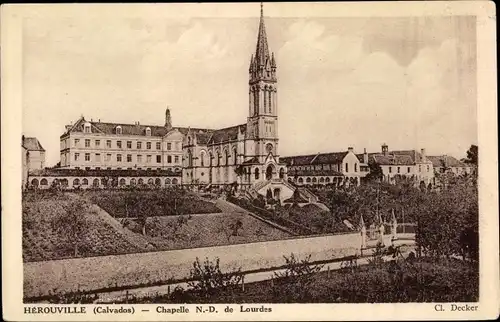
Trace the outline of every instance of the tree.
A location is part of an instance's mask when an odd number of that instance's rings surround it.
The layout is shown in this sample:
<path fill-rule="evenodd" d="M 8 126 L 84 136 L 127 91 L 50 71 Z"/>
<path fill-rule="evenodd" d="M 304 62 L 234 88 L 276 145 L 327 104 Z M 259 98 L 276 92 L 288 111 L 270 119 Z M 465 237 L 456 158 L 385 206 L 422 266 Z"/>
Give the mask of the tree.
<path fill-rule="evenodd" d="M 231 237 L 234 236 L 238 236 L 239 232 L 243 227 L 243 222 L 239 219 L 233 218 L 235 219 L 227 219 L 227 218 L 220 222 L 220 225 L 218 231 L 219 232 L 223 233 L 226 237 L 228 242 L 229 242 Z"/>
<path fill-rule="evenodd" d="M 78 249 L 80 243 L 88 233 L 89 229 L 89 222 L 87 217 L 90 212 L 90 206 L 85 202 L 79 199 L 77 199 L 64 205 L 63 206 L 64 211 L 55 216 L 52 221 L 52 229 L 65 238 L 73 247 L 74 253 L 74 257 L 78 257 Z"/>
<path fill-rule="evenodd" d="M 197 256 L 197 258 L 193 263 L 193 267 L 190 272 L 190 278 L 192 281 L 188 282 L 188 286 L 196 293 L 202 297 L 207 298 L 221 292 L 228 290 L 228 289 L 237 285 L 241 282 L 242 278 L 241 269 L 234 270 L 228 273 L 223 273 L 220 268 L 220 259 L 216 258 L 214 262 L 210 261 L 207 257 L 202 264 Z"/>
<path fill-rule="evenodd" d="M 365 179 L 368 181 L 375 181 L 379 182 L 381 181 L 383 177 L 383 173 L 382 169 L 379 164 L 374 162 L 370 162 L 369 165 L 369 172 L 366 176 Z"/>
<path fill-rule="evenodd" d="M 273 294 L 276 299 L 280 299 L 280 301 L 289 302 L 306 301 L 310 298 L 314 280 L 315 274 L 322 270 L 324 265 L 312 265 L 311 260 L 311 254 L 300 261 L 292 252 L 289 257 L 284 256 L 285 262 L 285 270 L 281 272 L 275 272 L 274 276 L 277 280 L 275 287 L 273 289 Z"/>
<path fill-rule="evenodd" d="M 467 152 L 467 157 L 464 161 L 467 163 L 473 164 L 477 166 L 478 164 L 478 146 L 476 145 L 471 145 Z"/>

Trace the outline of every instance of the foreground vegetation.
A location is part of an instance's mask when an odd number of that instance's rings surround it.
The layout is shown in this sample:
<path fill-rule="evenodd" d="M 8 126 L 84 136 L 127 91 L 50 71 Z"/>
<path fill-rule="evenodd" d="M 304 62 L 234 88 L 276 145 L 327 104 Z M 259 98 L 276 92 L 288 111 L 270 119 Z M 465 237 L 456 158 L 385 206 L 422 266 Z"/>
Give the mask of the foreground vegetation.
<path fill-rule="evenodd" d="M 112 303 L 328 303 L 390 303 L 413 302 L 477 302 L 479 295 L 479 275 L 477 262 L 442 258 L 438 260 L 426 257 L 418 257 L 412 252 L 406 257 L 399 253 L 398 248 L 384 251 L 378 247 L 369 260 L 367 265 L 357 267 L 355 258 L 353 264 L 336 271 L 322 271 L 323 265 L 311 263 L 309 257 L 299 259 L 292 254 L 285 259 L 286 270 L 274 273 L 272 280 L 245 284 L 240 269 L 222 273 L 218 258 L 213 261 L 206 259 L 202 262 L 197 257 L 190 274 L 191 280 L 186 288 L 176 287 L 170 294 L 149 296 L 140 298 L 132 296 Z M 76 293 L 51 297 L 50 303 L 90 303 L 97 300 L 96 296 Z M 393 255 L 389 261 L 383 260 L 388 253 Z"/>

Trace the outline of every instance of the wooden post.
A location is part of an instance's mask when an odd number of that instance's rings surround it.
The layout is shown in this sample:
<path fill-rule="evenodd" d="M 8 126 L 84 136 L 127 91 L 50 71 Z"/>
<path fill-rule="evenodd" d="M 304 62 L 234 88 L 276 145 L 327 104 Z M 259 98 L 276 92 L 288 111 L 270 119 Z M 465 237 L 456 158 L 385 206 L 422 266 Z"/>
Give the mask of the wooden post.
<path fill-rule="evenodd" d="M 245 278 L 245 275 L 243 275 L 242 278 L 242 290 L 244 293 L 245 289 L 245 280 L 244 282 Z"/>
<path fill-rule="evenodd" d="M 126 290 L 125 299 L 125 303 L 128 304 L 128 290 Z"/>
<path fill-rule="evenodd" d="M 328 264 L 327 271 L 327 278 L 330 278 L 330 267 Z"/>
<path fill-rule="evenodd" d="M 170 294 L 170 285 L 168 285 L 167 288 L 167 294 Z"/>

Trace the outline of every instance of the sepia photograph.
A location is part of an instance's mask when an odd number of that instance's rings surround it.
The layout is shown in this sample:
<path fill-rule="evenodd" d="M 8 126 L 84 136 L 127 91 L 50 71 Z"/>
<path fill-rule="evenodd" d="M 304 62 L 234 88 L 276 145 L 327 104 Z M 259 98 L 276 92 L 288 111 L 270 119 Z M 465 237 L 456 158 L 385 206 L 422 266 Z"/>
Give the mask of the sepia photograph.
<path fill-rule="evenodd" d="M 22 175 L 8 188 L 19 192 L 22 251 L 22 300 L 25 305 L 98 304 L 107 314 L 113 305 L 157 304 L 155 313 L 183 312 L 185 304 L 236 304 L 234 311 L 262 314 L 276 309 L 271 304 L 439 303 L 432 311 L 478 311 L 480 300 L 480 220 L 487 208 L 480 207 L 479 183 L 486 170 L 478 163 L 484 147 L 479 138 L 478 25 L 477 15 L 332 15 L 282 14 L 289 3 L 227 4 L 245 14 L 232 15 L 210 14 L 223 4 L 175 4 L 132 6 L 127 10 L 109 10 L 115 6 L 82 6 L 89 10 L 33 10 L 21 20 L 20 136 Z"/>

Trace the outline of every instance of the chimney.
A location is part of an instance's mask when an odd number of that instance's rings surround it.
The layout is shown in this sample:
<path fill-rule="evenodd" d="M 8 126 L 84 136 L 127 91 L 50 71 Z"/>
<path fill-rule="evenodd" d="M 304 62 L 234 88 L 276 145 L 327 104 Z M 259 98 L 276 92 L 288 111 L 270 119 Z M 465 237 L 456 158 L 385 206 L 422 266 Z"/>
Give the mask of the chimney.
<path fill-rule="evenodd" d="M 388 153 L 388 145 L 384 143 L 382 146 L 382 153 L 385 157 Z"/>
<path fill-rule="evenodd" d="M 165 127 L 167 131 L 170 131 L 172 128 L 172 123 L 171 114 L 169 108 L 167 107 L 165 115 Z"/>
<path fill-rule="evenodd" d="M 422 148 L 421 151 L 421 158 L 423 162 L 426 158 L 425 148 Z"/>
<path fill-rule="evenodd" d="M 351 152 L 353 152 L 353 147 L 348 147 L 348 151 Z"/>
<path fill-rule="evenodd" d="M 363 163 L 368 164 L 368 155 L 366 151 L 366 148 L 364 148 L 363 161 Z"/>

